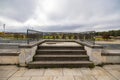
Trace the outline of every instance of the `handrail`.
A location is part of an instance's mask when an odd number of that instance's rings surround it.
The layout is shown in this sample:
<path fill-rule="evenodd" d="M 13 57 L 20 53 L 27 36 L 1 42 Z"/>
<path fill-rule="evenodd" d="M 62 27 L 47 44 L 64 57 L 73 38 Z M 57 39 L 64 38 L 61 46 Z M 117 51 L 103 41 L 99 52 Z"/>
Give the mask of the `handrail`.
<path fill-rule="evenodd" d="M 27 42 L 28 44 L 33 41 L 34 41 L 38 40 L 36 41 L 43 39 L 53 39 L 54 40 L 63 39 L 67 40 L 65 39 L 69 40 L 70 39 L 83 41 L 91 43 L 95 45 L 95 31 L 80 32 L 45 32 L 39 31 L 28 29 L 27 32 Z"/>

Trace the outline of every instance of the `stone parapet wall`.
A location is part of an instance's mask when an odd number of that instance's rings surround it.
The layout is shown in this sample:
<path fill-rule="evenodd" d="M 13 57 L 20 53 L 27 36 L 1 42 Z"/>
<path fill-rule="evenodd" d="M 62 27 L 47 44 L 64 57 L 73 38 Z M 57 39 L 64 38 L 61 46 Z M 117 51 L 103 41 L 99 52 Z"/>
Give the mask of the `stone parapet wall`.
<path fill-rule="evenodd" d="M 37 45 L 31 48 L 20 48 L 19 62 L 20 66 L 27 66 L 27 63 L 31 62 L 33 59 L 34 54 L 35 55 L 37 47 Z"/>
<path fill-rule="evenodd" d="M 20 53 L 19 53 L 18 49 L 0 49 L 0 64 L 19 64 L 19 60 L 18 57 Z"/>
<path fill-rule="evenodd" d="M 104 49 L 102 52 L 102 62 L 105 63 L 120 63 L 120 50 L 108 50 Z"/>
<path fill-rule="evenodd" d="M 120 50 L 108 50 L 104 49 L 101 45 L 94 45 L 86 43 L 87 42 L 76 41 L 77 43 L 82 44 L 87 52 L 88 57 L 89 56 L 91 61 L 94 62 L 95 65 L 98 65 L 103 63 L 104 64 L 105 64 L 108 63 L 106 64 L 111 63 L 120 63 Z"/>
<path fill-rule="evenodd" d="M 102 63 L 106 64 L 107 63 L 114 63 L 112 64 L 120 63 L 120 56 L 102 56 Z"/>
<path fill-rule="evenodd" d="M 101 54 L 102 50 L 101 48 L 93 48 L 85 46 L 85 50 L 87 51 L 87 55 L 90 57 L 90 61 L 94 62 L 95 65 L 101 64 L 102 62 L 102 58 Z"/>
<path fill-rule="evenodd" d="M 0 64 L 19 64 L 19 61 L 18 56 L 0 56 Z"/>
<path fill-rule="evenodd" d="M 19 60 L 19 65 L 22 66 L 27 66 L 28 63 L 32 61 L 33 61 L 33 57 L 36 53 L 36 52 L 38 45 L 44 42 L 44 40 L 40 40 L 42 41 L 39 41 L 35 43 L 31 44 L 21 45 L 19 47 L 20 51 Z"/>

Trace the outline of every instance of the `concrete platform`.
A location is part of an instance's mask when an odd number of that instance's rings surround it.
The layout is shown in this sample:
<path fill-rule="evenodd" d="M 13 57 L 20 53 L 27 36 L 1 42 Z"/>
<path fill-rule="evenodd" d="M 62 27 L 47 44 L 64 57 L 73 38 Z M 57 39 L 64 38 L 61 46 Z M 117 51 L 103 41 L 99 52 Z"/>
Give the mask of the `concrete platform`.
<path fill-rule="evenodd" d="M 45 42 L 40 45 L 42 46 L 81 46 L 81 45 L 75 42 Z"/>
<path fill-rule="evenodd" d="M 0 56 L 18 56 L 20 53 L 18 49 L 0 49 Z"/>
<path fill-rule="evenodd" d="M 51 68 L 43 69 L 45 68 L 35 69 L 29 69 L 22 67 L 11 66 L 7 65 L 8 66 L 0 66 L 0 80 L 120 80 L 120 65 L 106 65 L 102 67 L 100 67 L 96 66 L 96 67 L 91 69 L 89 68 Z"/>
<path fill-rule="evenodd" d="M 0 64 L 18 64 L 19 62 L 19 58 L 18 57 L 20 53 L 18 49 L 0 49 Z"/>

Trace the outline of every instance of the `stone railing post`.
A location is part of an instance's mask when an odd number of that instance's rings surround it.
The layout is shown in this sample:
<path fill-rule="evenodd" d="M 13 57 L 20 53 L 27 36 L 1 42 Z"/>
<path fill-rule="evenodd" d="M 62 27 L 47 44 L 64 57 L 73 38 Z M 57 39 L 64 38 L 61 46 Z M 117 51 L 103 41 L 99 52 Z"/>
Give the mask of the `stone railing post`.
<path fill-rule="evenodd" d="M 103 49 L 103 46 L 99 45 L 95 45 L 85 42 L 76 40 L 76 42 L 84 46 L 84 47 L 87 52 L 88 57 L 89 55 L 90 61 L 92 61 L 95 65 L 102 64 L 102 60 L 103 62 L 101 54 Z"/>
<path fill-rule="evenodd" d="M 90 61 L 94 62 L 95 65 L 101 64 L 102 62 L 102 55 L 101 57 L 102 49 L 103 49 L 102 46 L 91 46 L 93 47 L 89 46 L 85 46 L 85 50 L 87 51 L 87 55 L 90 57 Z"/>
<path fill-rule="evenodd" d="M 35 55 L 37 48 L 37 46 L 45 41 L 46 40 L 43 40 L 39 41 L 35 42 L 37 43 L 29 44 L 19 45 L 20 52 L 19 57 L 19 65 L 22 66 L 27 66 L 27 63 L 31 62 L 32 60 L 33 62 L 33 56 Z"/>
<path fill-rule="evenodd" d="M 29 47 L 21 46 L 20 49 L 19 61 L 19 65 L 22 66 L 27 66 L 27 63 L 31 62 L 33 59 L 33 55 L 34 57 L 37 47 L 37 45 L 33 47 Z"/>

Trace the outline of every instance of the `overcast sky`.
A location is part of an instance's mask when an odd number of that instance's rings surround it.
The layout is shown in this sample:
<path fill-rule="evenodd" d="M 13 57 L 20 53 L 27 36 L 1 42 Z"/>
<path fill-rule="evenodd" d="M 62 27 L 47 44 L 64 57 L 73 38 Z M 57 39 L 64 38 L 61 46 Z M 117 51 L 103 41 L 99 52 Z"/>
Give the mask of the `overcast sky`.
<path fill-rule="evenodd" d="M 3 24 L 6 24 L 6 28 L 5 26 L 6 31 L 26 31 L 27 28 L 41 31 L 71 31 L 76 32 L 89 31 L 93 30 L 98 31 L 112 30 L 113 29 L 115 30 L 120 29 L 120 0 L 0 0 L 0 31 L 3 31 Z"/>

